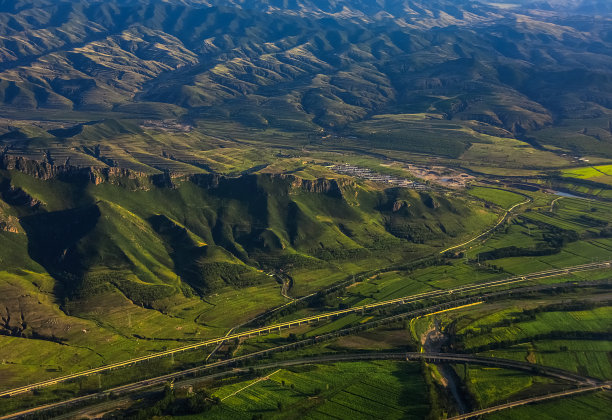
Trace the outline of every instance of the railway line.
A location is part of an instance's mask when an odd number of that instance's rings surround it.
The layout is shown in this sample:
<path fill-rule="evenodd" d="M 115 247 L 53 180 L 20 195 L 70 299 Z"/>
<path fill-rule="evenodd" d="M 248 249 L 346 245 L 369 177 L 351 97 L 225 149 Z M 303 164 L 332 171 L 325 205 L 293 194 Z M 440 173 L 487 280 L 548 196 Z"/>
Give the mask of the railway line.
<path fill-rule="evenodd" d="M 498 411 L 511 408 L 538 402 L 550 400 L 574 395 L 589 392 L 600 390 L 609 390 L 611 385 L 592 385 L 546 395 L 533 397 L 484 409 L 461 415 L 450 418 L 449 420 L 465 420 L 477 417 Z"/>
<path fill-rule="evenodd" d="M 565 381 L 574 382 L 581 385 L 601 385 L 602 381 L 565 370 L 551 367 L 508 359 L 488 357 L 476 356 L 469 354 L 439 353 L 406 353 L 406 360 L 423 360 L 432 363 L 446 362 L 449 363 L 473 364 L 517 370 L 523 370 L 538 375 L 551 377 Z"/>
<path fill-rule="evenodd" d="M 102 366 L 95 368 L 0 392 L 0 397 L 8 397 L 28 392 L 40 388 L 51 386 L 77 378 L 99 373 L 174 354 L 181 352 L 218 344 L 234 339 L 246 338 L 257 335 L 268 334 L 274 331 L 279 331 L 284 328 L 289 328 L 307 323 L 316 322 L 352 313 L 362 313 L 366 311 L 392 305 L 413 303 L 426 299 L 444 297 L 486 289 L 511 285 L 534 280 L 599 269 L 612 269 L 612 261 L 606 261 L 580 265 L 561 269 L 553 269 L 489 282 L 467 285 L 451 289 L 432 291 L 353 307 L 329 312 L 240 332 L 156 353 Z"/>
<path fill-rule="evenodd" d="M 525 370 L 521 365 L 531 365 L 512 360 L 447 353 L 415 353 L 393 352 L 374 352 L 372 353 L 358 353 L 336 354 L 295 359 L 275 362 L 252 367 L 256 370 L 276 369 L 305 364 L 381 360 L 413 361 L 423 359 L 431 362 L 468 363 Z M 118 387 L 97 393 L 22 411 L 0 417 L 0 420 L 10 420 L 37 413 L 60 408 L 73 406 L 113 395 L 123 395 L 151 388 L 160 387 L 172 380 L 192 374 L 197 369 L 210 369 L 214 367 L 227 366 L 227 370 L 192 379 L 179 381 L 176 385 L 184 385 L 234 374 L 248 372 L 251 368 L 233 368 L 234 363 L 252 355 L 248 355 L 237 358 L 219 362 L 204 366 L 149 379 Z M 590 384 L 584 387 L 562 393 L 569 395 L 576 391 L 583 392 L 587 390 L 604 389 L 611 384 L 559 369 L 542 366 L 538 374 L 566 380 L 579 384 Z M 112 402 L 108 401 L 100 404 L 107 408 L 114 406 Z M 123 399 L 116 400 L 114 405 L 120 405 Z M 476 416 L 479 411 L 463 416 Z M 505 408 L 491 407 L 493 411 Z M 539 397 L 534 397 L 528 400 L 537 401 Z M 555 393 L 551 395 L 544 397 L 554 398 Z M 532 369 L 533 365 L 527 367 Z M 456 417 L 462 419 L 467 417 Z"/>

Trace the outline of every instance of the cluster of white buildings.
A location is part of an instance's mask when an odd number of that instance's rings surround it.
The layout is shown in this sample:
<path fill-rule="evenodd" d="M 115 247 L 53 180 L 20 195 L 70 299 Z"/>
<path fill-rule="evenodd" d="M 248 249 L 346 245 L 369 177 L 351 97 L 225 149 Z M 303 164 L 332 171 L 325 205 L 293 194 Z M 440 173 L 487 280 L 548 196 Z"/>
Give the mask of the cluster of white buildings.
<path fill-rule="evenodd" d="M 145 120 L 141 125 L 142 128 L 149 129 L 159 129 L 167 131 L 182 132 L 188 132 L 192 131 L 193 127 L 188 124 L 180 123 L 174 120 Z"/>
<path fill-rule="evenodd" d="M 427 185 L 415 181 L 407 178 L 402 178 L 390 175 L 379 174 L 369 169 L 347 164 L 342 164 L 338 165 L 333 165 L 329 166 L 330 169 L 337 173 L 356 177 L 379 183 L 389 184 L 394 186 L 419 190 L 424 190 L 429 189 Z"/>

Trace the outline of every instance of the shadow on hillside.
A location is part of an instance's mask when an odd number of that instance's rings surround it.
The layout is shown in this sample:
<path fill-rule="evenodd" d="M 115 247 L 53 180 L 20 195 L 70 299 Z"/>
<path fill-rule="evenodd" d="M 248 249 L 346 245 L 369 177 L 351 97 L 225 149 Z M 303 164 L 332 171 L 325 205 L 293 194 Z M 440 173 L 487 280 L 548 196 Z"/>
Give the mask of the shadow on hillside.
<path fill-rule="evenodd" d="M 26 232 L 28 239 L 28 251 L 30 258 L 45 268 L 56 280 L 56 296 L 66 297 L 76 292 L 86 269 L 86 256 L 81 254 L 77 248 L 79 241 L 91 232 L 95 227 L 101 215 L 98 205 L 90 205 L 84 207 L 68 210 L 45 213 L 40 213 L 24 217 L 20 219 L 21 224 Z"/>
<path fill-rule="evenodd" d="M 201 247 L 197 246 L 189 235 L 186 229 L 178 225 L 163 215 L 151 216 L 148 220 L 155 232 L 163 238 L 169 254 L 174 263 L 174 270 L 181 279 L 200 294 L 204 294 L 208 288 L 200 267 L 200 262 L 207 254 L 206 247 Z"/>

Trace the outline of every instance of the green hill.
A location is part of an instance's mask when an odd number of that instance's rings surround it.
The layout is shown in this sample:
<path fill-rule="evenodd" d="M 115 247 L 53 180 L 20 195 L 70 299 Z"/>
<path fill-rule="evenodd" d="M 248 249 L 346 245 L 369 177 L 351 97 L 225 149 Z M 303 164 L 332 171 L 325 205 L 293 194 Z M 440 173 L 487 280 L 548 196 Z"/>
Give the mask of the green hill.
<path fill-rule="evenodd" d="M 79 173 L 61 174 L 44 181 L 19 172 L 2 171 L 2 237 L 5 245 L 12 242 L 25 244 L 20 259 L 13 260 L 14 246 L 3 246 L 2 270 L 14 270 L 18 267 L 32 267 L 55 278 L 55 293 L 59 299 L 76 300 L 115 288 L 133 301 L 151 307 L 158 300 L 180 293 L 207 295 L 226 286 L 242 287 L 268 281 L 258 270 L 282 269 L 291 271 L 293 267 L 340 267 L 358 258 L 401 260 L 407 254 L 422 253 L 449 240 L 479 229 L 479 223 L 495 217 L 478 211 L 467 201 L 447 199 L 434 193 L 395 189 L 377 191 L 345 179 L 319 179 L 310 182 L 293 176 L 261 174 L 229 179 L 213 175 L 196 175 L 159 182 L 156 177 L 112 175 L 94 182 L 90 170 Z"/>
<path fill-rule="evenodd" d="M 395 189 L 383 190 L 345 178 L 327 179 L 304 179 L 293 175 L 257 174 L 232 178 L 206 174 L 177 177 L 138 174 L 114 168 L 100 169 L 63 168 L 32 162 L 20 162 L 20 170 L 0 170 L 0 338 L 6 351 L 18 351 L 23 340 L 37 339 L 49 365 L 67 369 L 66 352 L 73 354 L 70 369 L 84 368 L 104 360 L 122 360 L 144 350 L 137 348 L 138 339 L 148 339 L 154 350 L 207 336 L 216 336 L 282 302 L 280 279 L 269 273 L 281 273 L 292 280 L 290 293 L 297 298 L 344 280 L 356 271 L 370 271 L 433 254 L 449 241 L 458 241 L 481 230 L 483 224 L 493 224 L 498 215 L 484 211 L 481 203 L 449 198 L 437 193 Z M 18 384 L 32 379 L 23 360 L 0 369 L 4 384 Z M 95 343 L 96 354 L 85 351 Z M 23 357 L 35 357 L 26 351 Z M 21 312 L 21 318 L 10 315 Z"/>

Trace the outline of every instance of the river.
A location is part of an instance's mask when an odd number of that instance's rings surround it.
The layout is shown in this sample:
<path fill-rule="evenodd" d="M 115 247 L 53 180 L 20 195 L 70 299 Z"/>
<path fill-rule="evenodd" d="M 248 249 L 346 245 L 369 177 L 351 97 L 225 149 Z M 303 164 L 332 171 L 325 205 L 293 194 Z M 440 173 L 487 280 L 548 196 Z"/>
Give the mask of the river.
<path fill-rule="evenodd" d="M 460 379 L 452 367 L 448 364 L 444 363 L 436 364 L 436 365 L 442 377 L 442 382 L 454 399 L 458 410 L 460 414 L 464 414 L 470 411 L 470 407 L 466 402 L 459 387 Z M 427 332 L 422 342 L 425 352 L 439 352 L 444 344 L 448 341 L 448 337 L 440 330 L 440 326 L 438 321 L 434 321 L 434 327 Z"/>

